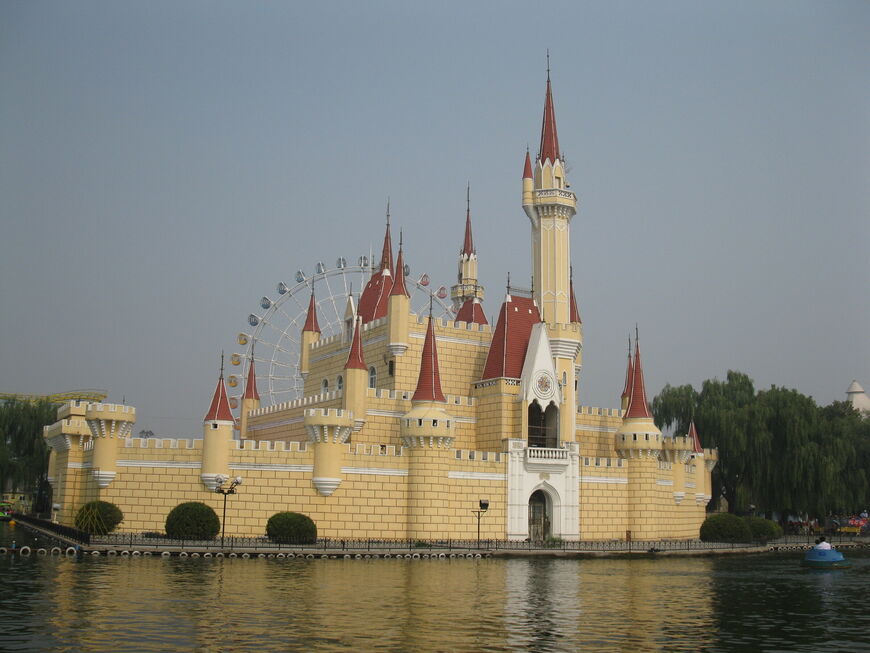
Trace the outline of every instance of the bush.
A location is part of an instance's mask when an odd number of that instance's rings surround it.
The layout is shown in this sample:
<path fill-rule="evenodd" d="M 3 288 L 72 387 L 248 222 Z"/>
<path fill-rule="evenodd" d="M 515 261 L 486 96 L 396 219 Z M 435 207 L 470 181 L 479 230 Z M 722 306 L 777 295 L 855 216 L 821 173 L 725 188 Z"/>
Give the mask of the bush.
<path fill-rule="evenodd" d="M 306 515 L 293 512 L 281 512 L 273 515 L 267 522 L 266 533 L 271 540 L 278 543 L 311 544 L 315 543 L 317 538 L 317 529 L 315 523 Z"/>
<path fill-rule="evenodd" d="M 189 502 L 180 504 L 173 509 L 166 518 L 165 529 L 168 537 L 174 539 L 199 540 L 211 540 L 219 533 L 221 525 L 220 521 L 214 510 L 206 504 L 199 502 Z"/>
<path fill-rule="evenodd" d="M 84 504 L 78 511 L 75 518 L 75 525 L 78 529 L 93 535 L 104 535 L 113 531 L 124 518 L 122 511 L 113 503 L 98 500 Z"/>
<path fill-rule="evenodd" d="M 783 534 L 783 530 L 779 524 L 771 520 L 757 517 L 745 517 L 745 521 L 749 527 L 753 539 L 757 541 L 761 541 L 765 542 L 769 540 L 780 538 Z"/>
<path fill-rule="evenodd" d="M 749 526 L 745 520 L 735 515 L 728 513 L 718 513 L 710 516 L 702 523 L 700 531 L 700 539 L 705 542 L 752 542 L 752 534 Z"/>

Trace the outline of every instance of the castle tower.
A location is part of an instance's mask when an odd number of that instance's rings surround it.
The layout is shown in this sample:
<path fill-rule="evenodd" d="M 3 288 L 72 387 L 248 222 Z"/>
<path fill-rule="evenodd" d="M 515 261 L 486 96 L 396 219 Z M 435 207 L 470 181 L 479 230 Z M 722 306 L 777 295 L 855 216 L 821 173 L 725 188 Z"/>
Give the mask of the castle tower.
<path fill-rule="evenodd" d="M 299 372 L 303 379 L 306 379 L 310 369 L 310 354 L 311 346 L 320 339 L 321 332 L 318 324 L 315 297 L 313 285 L 305 322 L 302 329 L 301 335 L 299 368 Z"/>
<path fill-rule="evenodd" d="M 388 309 L 388 300 L 393 284 L 394 274 L 390 227 L 390 211 L 388 202 L 386 220 L 386 230 L 380 263 L 377 271 L 372 276 L 366 285 L 360 297 L 357 315 L 361 317 L 364 324 L 386 316 Z"/>
<path fill-rule="evenodd" d="M 422 352 L 419 376 L 410 411 L 402 417 L 400 429 L 403 443 L 408 450 L 409 462 L 408 489 L 408 538 L 443 537 L 447 526 L 447 508 L 448 494 L 443 471 L 449 463 L 454 439 L 453 417 L 445 410 L 446 400 L 442 391 L 433 319 L 431 309 Z"/>
<path fill-rule="evenodd" d="M 255 364 L 252 350 L 248 370 L 245 389 L 241 402 L 241 406 L 239 424 L 240 439 L 248 439 L 248 416 L 249 412 L 259 409 L 260 405 L 260 398 L 257 387 L 256 380 Z"/>
<path fill-rule="evenodd" d="M 123 440 L 130 436 L 135 419 L 135 408 L 124 405 L 89 403 L 85 413 L 85 419 L 93 441 L 92 474 L 97 485 L 101 490 L 109 486 L 116 474 L 116 463 L 119 440 Z"/>
<path fill-rule="evenodd" d="M 459 255 L 457 284 L 451 287 L 451 297 L 456 313 L 471 300 L 476 299 L 478 304 L 484 299 L 484 288 L 478 284 L 478 263 L 476 251 L 474 247 L 472 234 L 470 212 L 470 184 L 467 189 L 467 207 L 465 229 L 463 244 Z"/>
<path fill-rule="evenodd" d="M 621 409 L 624 414 L 627 410 L 631 394 L 633 374 L 633 370 L 631 346 L 631 340 L 629 334 L 626 375 L 624 387 L 621 396 Z"/>
<path fill-rule="evenodd" d="M 219 485 L 218 476 L 223 475 L 228 475 L 229 467 L 229 450 L 230 444 L 233 439 L 234 419 L 230 409 L 224 381 L 222 358 L 221 371 L 209 409 L 204 419 L 203 428 L 203 447 L 201 473 L 201 479 L 203 483 L 209 490 L 213 490 Z"/>
<path fill-rule="evenodd" d="M 548 66 L 546 90 L 539 153 L 533 166 L 528 151 L 524 162 L 523 183 L 523 208 L 531 222 L 531 233 L 533 292 L 541 311 L 543 321 L 547 324 L 559 384 L 563 393 L 563 406 L 560 412 L 560 432 L 564 440 L 574 439 L 576 405 L 576 376 L 582 339 L 582 329 L 578 314 L 572 315 L 572 288 L 570 276 L 570 223 L 576 212 L 577 200 L 566 179 L 563 156 L 559 146 L 550 78 Z"/>
<path fill-rule="evenodd" d="M 615 435 L 615 449 L 620 456 L 628 459 L 628 527 L 634 539 L 654 539 L 658 537 L 659 516 L 657 509 L 666 502 L 657 501 L 660 490 L 657 485 L 658 464 L 662 454 L 662 433 L 655 424 L 647 402 L 638 338 L 636 338 L 629 403 L 622 422 Z"/>
<path fill-rule="evenodd" d="M 389 323 L 389 340 L 388 349 L 393 356 L 402 356 L 408 348 L 408 325 L 410 309 L 410 298 L 406 288 L 405 277 L 402 238 L 400 233 L 400 244 L 396 267 L 395 281 L 390 292 L 388 307 Z"/>
<path fill-rule="evenodd" d="M 360 430 L 365 422 L 366 408 L 366 391 L 368 387 L 368 368 L 364 359 L 361 338 L 363 328 L 362 317 L 357 317 L 355 324 L 351 344 L 345 366 L 345 387 L 343 395 L 343 407 L 346 411 L 350 411 L 354 417 L 354 430 Z"/>

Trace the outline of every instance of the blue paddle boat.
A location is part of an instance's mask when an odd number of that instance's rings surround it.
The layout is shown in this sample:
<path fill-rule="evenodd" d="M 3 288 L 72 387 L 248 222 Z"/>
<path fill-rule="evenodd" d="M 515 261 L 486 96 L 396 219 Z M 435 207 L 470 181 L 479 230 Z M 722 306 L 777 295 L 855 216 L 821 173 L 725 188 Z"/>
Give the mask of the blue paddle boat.
<path fill-rule="evenodd" d="M 820 569 L 840 569 L 852 566 L 844 557 L 842 553 L 834 549 L 823 549 L 811 548 L 805 555 L 801 564 L 805 567 Z"/>

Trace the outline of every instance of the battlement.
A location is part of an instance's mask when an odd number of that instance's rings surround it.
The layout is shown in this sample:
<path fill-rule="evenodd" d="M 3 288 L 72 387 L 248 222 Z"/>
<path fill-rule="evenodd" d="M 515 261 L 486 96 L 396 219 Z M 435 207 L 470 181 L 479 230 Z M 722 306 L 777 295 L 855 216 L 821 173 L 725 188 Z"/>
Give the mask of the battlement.
<path fill-rule="evenodd" d="M 663 436 L 663 445 L 666 447 L 681 450 L 688 450 L 692 449 L 693 445 L 692 441 L 686 436 Z"/>
<path fill-rule="evenodd" d="M 321 338 L 311 344 L 310 349 L 312 352 L 336 343 L 340 343 L 345 341 L 344 335 L 340 333 L 325 338 Z M 363 343 L 365 345 L 364 337 L 366 333 L 370 332 L 387 323 L 387 317 L 382 317 L 363 325 L 362 329 Z"/>
<path fill-rule="evenodd" d="M 128 419 L 132 417 L 135 421 L 136 408 L 134 406 L 119 404 L 89 403 L 87 407 L 86 414 L 88 419 Z M 118 415 L 118 417 L 113 417 L 113 415 Z"/>
<path fill-rule="evenodd" d="M 311 409 L 304 409 L 304 417 L 322 417 L 327 418 L 332 417 L 353 419 L 353 413 L 350 411 L 338 408 L 315 408 Z"/>
<path fill-rule="evenodd" d="M 164 438 L 146 438 L 130 437 L 124 439 L 124 448 L 151 449 L 202 449 L 203 439 L 186 439 Z"/>
<path fill-rule="evenodd" d="M 84 416 L 86 410 L 89 402 L 81 399 L 67 401 L 57 408 L 57 419 L 60 420 L 74 416 Z"/>
<path fill-rule="evenodd" d="M 503 452 L 494 452 L 458 449 L 457 449 L 454 452 L 454 460 L 460 460 L 478 462 L 485 462 L 500 463 L 506 460 L 508 454 Z"/>
<path fill-rule="evenodd" d="M 328 392 L 301 398 L 269 406 L 262 407 L 249 413 L 249 417 L 256 417 L 317 404 L 343 398 L 343 390 L 334 390 Z"/>
<path fill-rule="evenodd" d="M 386 389 L 366 388 L 366 397 L 375 399 L 409 401 L 413 398 L 414 390 L 396 390 Z M 448 395 L 445 396 L 447 406 L 467 406 L 471 407 L 477 404 L 474 397 L 459 395 Z"/>
<path fill-rule="evenodd" d="M 266 441 L 246 440 L 235 440 L 235 450 L 281 452 L 306 452 L 308 449 L 307 442 L 290 441 L 292 442 L 270 440 Z"/>
<path fill-rule="evenodd" d="M 481 324 L 449 320 L 445 318 L 434 318 L 434 326 L 443 330 L 452 329 L 458 331 L 471 331 L 483 333 L 491 333 L 491 325 L 481 325 Z M 413 315 L 416 319 L 416 324 L 423 326 L 427 325 L 428 315 Z M 438 335 L 436 331 L 436 339 Z"/>
<path fill-rule="evenodd" d="M 73 434 L 84 435 L 90 432 L 85 420 L 71 417 L 57 421 L 54 424 L 43 426 L 43 437 L 50 438 L 65 434 Z"/>
<path fill-rule="evenodd" d="M 609 408 L 602 408 L 586 406 L 578 406 L 577 411 L 578 414 L 594 416 L 611 417 L 616 417 L 623 418 L 623 412 L 621 409 Z"/>
<path fill-rule="evenodd" d="M 621 458 L 601 457 L 583 457 L 583 467 L 601 467 L 606 468 L 610 467 L 623 468 L 625 465 L 625 459 Z"/>

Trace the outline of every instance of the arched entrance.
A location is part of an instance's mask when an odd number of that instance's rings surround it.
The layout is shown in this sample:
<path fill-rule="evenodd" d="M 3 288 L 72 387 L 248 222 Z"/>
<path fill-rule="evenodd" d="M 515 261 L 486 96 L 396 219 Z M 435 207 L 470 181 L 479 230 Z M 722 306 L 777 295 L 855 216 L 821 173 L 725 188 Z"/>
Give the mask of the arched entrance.
<path fill-rule="evenodd" d="M 531 494 L 529 501 L 528 511 L 529 519 L 529 539 L 532 541 L 542 541 L 551 536 L 552 504 L 547 494 L 541 490 L 537 490 Z"/>

